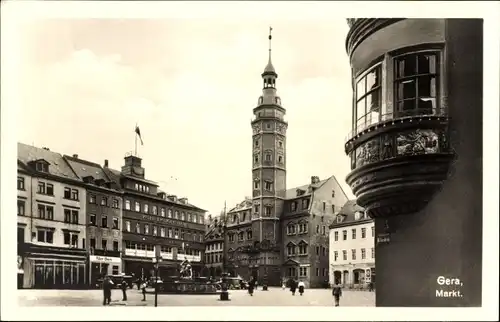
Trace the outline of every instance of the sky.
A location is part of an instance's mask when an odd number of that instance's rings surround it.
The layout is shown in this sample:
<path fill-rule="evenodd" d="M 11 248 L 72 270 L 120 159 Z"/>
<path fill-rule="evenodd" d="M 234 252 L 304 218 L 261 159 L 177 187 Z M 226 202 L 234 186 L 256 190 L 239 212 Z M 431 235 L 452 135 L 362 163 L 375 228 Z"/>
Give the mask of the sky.
<path fill-rule="evenodd" d="M 270 20 L 205 18 L 114 19 L 41 19 L 24 23 L 18 34 L 21 48 L 19 81 L 22 94 L 17 114 L 23 125 L 17 127 L 18 141 L 70 155 L 77 154 L 82 158 L 102 164 L 108 159 L 111 168 L 120 169 L 126 153 L 134 150 L 135 142 L 134 128 L 137 122 L 141 131 L 144 145 L 137 148 L 148 178 L 158 182 L 162 190 L 183 197 L 212 214 L 219 214 L 226 200 L 228 209 L 251 194 L 252 131 L 250 123 L 252 112 L 262 91 L 262 72 L 267 63 L 269 26 L 273 27 L 272 60 L 278 74 L 277 89 L 287 113 L 287 188 L 309 183 L 311 175 L 324 179 L 334 174 L 351 198 L 351 190 L 344 182 L 349 170 L 349 161 L 343 150 L 344 140 L 350 129 L 351 115 L 351 86 L 349 61 L 344 47 L 348 27 L 345 19 L 294 19 L 278 18 Z"/>

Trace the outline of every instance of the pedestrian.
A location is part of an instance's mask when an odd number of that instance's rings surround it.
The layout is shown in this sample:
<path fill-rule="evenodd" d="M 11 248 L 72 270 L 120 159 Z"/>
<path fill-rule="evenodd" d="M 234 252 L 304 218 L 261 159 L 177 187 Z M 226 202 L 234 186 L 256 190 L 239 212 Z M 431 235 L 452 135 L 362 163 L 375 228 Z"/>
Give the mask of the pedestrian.
<path fill-rule="evenodd" d="M 136 280 L 137 288 L 139 291 L 142 283 L 141 278 L 137 278 Z"/>
<path fill-rule="evenodd" d="M 142 293 L 143 297 L 142 301 L 146 301 L 146 288 L 147 286 L 145 281 L 144 281 L 141 286 L 142 290 Z"/>
<path fill-rule="evenodd" d="M 285 279 L 283 279 L 282 284 L 282 289 L 285 290 L 286 288 L 286 284 Z"/>
<path fill-rule="evenodd" d="M 111 301 L 111 290 L 114 284 L 110 277 L 108 276 L 106 276 L 103 280 L 103 305 L 109 305 Z"/>
<path fill-rule="evenodd" d="M 373 282 L 369 282 L 368 288 L 369 286 L 369 291 L 372 292 L 374 288 L 373 285 L 374 287 Z"/>
<path fill-rule="evenodd" d="M 250 281 L 248 283 L 248 292 L 252 297 L 253 295 L 255 285 L 255 281 L 253 277 L 253 275 L 250 279 Z"/>
<path fill-rule="evenodd" d="M 298 287 L 300 295 L 301 296 L 302 296 L 304 292 L 305 286 L 304 282 L 302 280 L 298 283 Z"/>
<path fill-rule="evenodd" d="M 121 284 L 122 294 L 123 296 L 122 301 L 127 301 L 127 295 L 126 291 L 128 287 L 128 284 L 125 279 L 123 279 Z"/>
<path fill-rule="evenodd" d="M 296 279 L 291 279 L 290 284 L 290 291 L 291 291 L 293 296 L 294 296 L 296 291 L 297 285 L 296 281 L 294 280 Z"/>
<path fill-rule="evenodd" d="M 337 281 L 336 283 L 333 287 L 332 292 L 333 297 L 334 295 L 335 302 L 335 306 L 339 306 L 339 300 L 342 295 L 342 290 L 341 286 Z"/>

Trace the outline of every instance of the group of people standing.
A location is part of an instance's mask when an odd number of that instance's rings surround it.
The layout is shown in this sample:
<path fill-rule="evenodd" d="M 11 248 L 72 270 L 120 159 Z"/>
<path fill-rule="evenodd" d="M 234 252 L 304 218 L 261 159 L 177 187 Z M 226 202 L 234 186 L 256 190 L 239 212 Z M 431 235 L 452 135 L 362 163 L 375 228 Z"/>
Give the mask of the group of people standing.
<path fill-rule="evenodd" d="M 102 286 L 103 292 L 103 305 L 110 305 L 111 301 L 112 289 L 116 287 L 111 277 L 107 276 L 103 280 Z M 143 280 L 139 279 L 136 281 L 138 289 L 142 290 L 143 297 L 142 301 L 146 301 L 146 291 L 147 283 Z M 119 286 L 122 291 L 122 301 L 127 301 L 127 289 L 129 285 L 126 280 L 122 280 Z"/>
<path fill-rule="evenodd" d="M 305 283 L 302 281 L 297 282 L 294 278 L 288 280 L 288 284 L 291 292 L 294 297 L 297 290 L 297 288 L 300 295 L 301 296 L 302 296 L 305 290 Z M 340 298 L 342 295 L 342 287 L 339 283 L 335 283 L 332 287 L 332 296 L 334 297 L 335 305 L 335 306 L 339 306 Z M 286 289 L 286 284 L 287 284 L 284 280 L 281 288 Z"/>

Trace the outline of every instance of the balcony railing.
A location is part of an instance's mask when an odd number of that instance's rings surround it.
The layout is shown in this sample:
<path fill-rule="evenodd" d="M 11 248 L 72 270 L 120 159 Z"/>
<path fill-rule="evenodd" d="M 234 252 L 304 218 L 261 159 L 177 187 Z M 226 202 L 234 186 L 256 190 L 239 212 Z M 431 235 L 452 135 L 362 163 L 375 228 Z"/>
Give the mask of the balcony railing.
<path fill-rule="evenodd" d="M 426 110 L 420 109 L 397 112 L 394 112 L 383 114 L 379 117 L 373 113 L 368 113 L 365 117 L 366 121 L 362 123 L 358 123 L 355 129 L 353 130 L 346 136 L 345 141 L 346 142 L 350 140 L 358 134 L 372 126 L 383 123 L 387 121 L 394 120 L 401 120 L 407 118 L 418 117 L 441 116 L 445 116 L 445 112 L 444 109 L 439 108 L 435 108 L 431 110 L 425 109 Z"/>

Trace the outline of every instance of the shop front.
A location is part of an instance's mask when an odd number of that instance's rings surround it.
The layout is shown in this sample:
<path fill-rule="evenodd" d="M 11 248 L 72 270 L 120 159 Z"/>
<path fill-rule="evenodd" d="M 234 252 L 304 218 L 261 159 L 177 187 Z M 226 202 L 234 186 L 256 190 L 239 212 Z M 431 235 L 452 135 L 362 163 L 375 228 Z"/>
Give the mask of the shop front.
<path fill-rule="evenodd" d="M 122 261 L 120 257 L 110 256 L 90 255 L 89 258 L 90 269 L 89 270 L 89 279 L 91 287 L 96 287 L 98 284 L 98 280 L 102 278 L 107 275 L 117 275 L 122 273 Z"/>
<path fill-rule="evenodd" d="M 86 288 L 86 254 L 85 250 L 42 246 L 28 244 L 26 255 L 23 262 L 23 288 L 54 289 L 77 289 Z"/>

